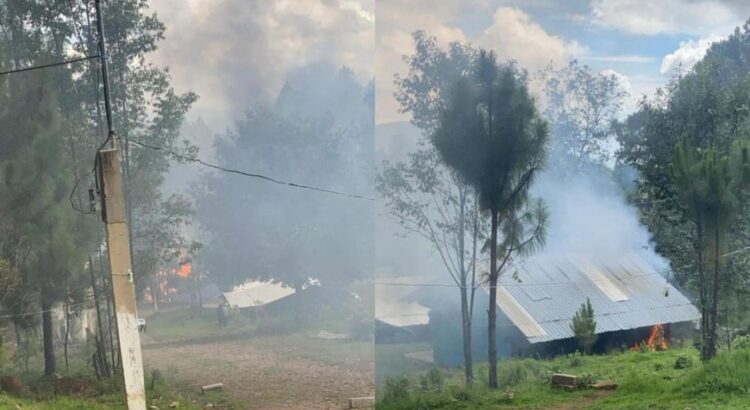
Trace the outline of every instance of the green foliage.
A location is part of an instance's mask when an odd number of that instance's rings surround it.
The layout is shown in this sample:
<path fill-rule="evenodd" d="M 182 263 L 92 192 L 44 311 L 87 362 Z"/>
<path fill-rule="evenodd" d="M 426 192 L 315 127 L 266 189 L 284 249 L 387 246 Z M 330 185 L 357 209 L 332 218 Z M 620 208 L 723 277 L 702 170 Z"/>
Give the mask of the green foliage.
<path fill-rule="evenodd" d="M 596 73 L 589 66 L 580 64 L 577 60 L 570 60 L 567 66 L 560 68 L 549 67 L 539 72 L 544 85 L 544 92 L 547 100 L 545 115 L 551 126 L 551 151 L 549 167 L 557 173 L 572 175 L 582 172 L 588 167 L 605 163 L 611 156 L 607 147 L 608 141 L 612 134 L 611 124 L 620 112 L 624 99 L 628 94 L 622 88 L 618 79 L 614 74 Z"/>
<path fill-rule="evenodd" d="M 440 391 L 443 389 L 444 381 L 444 377 L 443 373 L 441 369 L 436 367 L 432 367 L 426 374 L 420 376 L 420 385 L 422 390 L 429 391 L 433 390 L 436 391 Z"/>
<path fill-rule="evenodd" d="M 596 334 L 596 322 L 594 318 L 594 311 L 589 298 L 587 300 L 575 314 L 572 320 L 571 329 L 574 334 L 576 339 L 584 354 L 589 354 L 598 337 Z"/>
<path fill-rule="evenodd" d="M 713 43 L 702 60 L 690 70 L 676 73 L 671 80 L 654 98 L 644 100 L 638 111 L 616 126 L 619 146 L 618 158 L 636 170 L 640 176 L 632 199 L 639 205 L 641 219 L 653 235 L 657 251 L 668 258 L 673 266 L 684 267 L 674 271 L 675 278 L 695 299 L 707 321 L 702 327 L 713 336 L 715 310 L 712 292 L 715 277 L 711 254 L 741 248 L 747 245 L 747 234 L 750 230 L 750 218 L 736 185 L 740 180 L 733 164 L 741 155 L 738 145 L 745 145 L 750 125 L 750 80 L 746 75 L 750 65 L 745 57 L 749 50 L 750 26 L 746 23 L 723 40 Z M 747 275 L 750 260 L 741 256 L 722 259 L 718 278 L 721 304 L 729 309 L 729 327 L 746 327 L 748 322 Z M 711 340 L 702 340 L 699 346 L 707 352 L 715 350 Z M 706 255 L 702 255 L 703 264 L 699 263 L 697 249 L 706 249 Z M 702 273 L 712 273 L 709 282 Z M 720 241 L 714 244 L 717 232 Z"/>
<path fill-rule="evenodd" d="M 734 350 L 746 349 L 750 349 L 750 335 L 742 335 L 734 338 L 731 343 L 731 349 Z"/>
<path fill-rule="evenodd" d="M 510 360 L 512 361 L 505 362 L 500 373 L 499 386 L 511 387 L 519 385 L 535 379 L 541 374 L 541 367 L 533 360 Z"/>
<path fill-rule="evenodd" d="M 740 409 L 746 408 L 747 395 L 750 390 L 749 350 L 723 352 L 714 360 L 704 365 L 697 360 L 698 352 L 689 348 L 643 353 L 627 352 L 586 357 L 583 365 L 574 369 L 569 367 L 570 356 L 563 356 L 549 360 L 537 360 L 527 359 L 501 362 L 499 368 L 501 375 L 512 367 L 525 367 L 530 376 L 539 368 L 539 377 L 527 377 L 525 381 L 497 390 L 483 388 L 461 389 L 460 384 L 462 373 L 456 370 L 447 377 L 444 390 L 440 392 L 411 389 L 407 399 L 387 402 L 379 400 L 377 409 L 409 409 L 414 408 L 437 409 L 512 408 L 555 408 L 630 409 L 658 408 L 668 410 L 682 410 L 686 408 L 707 408 Z M 549 383 L 549 379 L 542 376 L 553 371 L 578 375 L 582 389 L 568 391 L 552 388 Z M 593 394 L 587 387 L 599 380 L 613 380 L 619 387 L 607 395 Z M 672 366 L 681 358 L 695 365 L 677 370 Z M 464 391 L 460 398 L 455 392 Z M 487 366 L 480 366 L 477 370 L 482 371 Z"/>
<path fill-rule="evenodd" d="M 408 378 L 404 377 L 398 378 L 387 378 L 385 382 L 383 397 L 384 402 L 404 400 L 409 397 L 409 390 L 410 383 Z"/>
<path fill-rule="evenodd" d="M 675 360 L 674 367 L 674 368 L 679 370 L 691 368 L 693 364 L 692 358 L 689 356 L 680 356 Z"/>

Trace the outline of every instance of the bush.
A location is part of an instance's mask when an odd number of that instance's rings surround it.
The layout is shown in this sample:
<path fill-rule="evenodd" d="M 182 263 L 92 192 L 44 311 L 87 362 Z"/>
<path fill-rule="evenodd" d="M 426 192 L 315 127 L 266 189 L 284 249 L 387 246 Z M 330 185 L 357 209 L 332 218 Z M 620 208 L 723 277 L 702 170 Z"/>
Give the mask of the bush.
<path fill-rule="evenodd" d="M 683 390 L 688 394 L 694 396 L 710 393 L 734 394 L 745 395 L 750 392 L 750 349 L 741 349 L 729 352 L 721 353 L 713 359 L 705 364 L 701 369 L 691 372 L 683 386 Z"/>
<path fill-rule="evenodd" d="M 731 349 L 735 350 L 750 349 L 750 336 L 738 336 L 736 337 L 735 337 L 731 344 Z"/>
<path fill-rule="evenodd" d="M 428 391 L 441 391 L 443 387 L 444 381 L 444 377 L 442 372 L 439 368 L 433 367 L 424 375 L 420 376 L 420 383 L 423 390 Z"/>
<path fill-rule="evenodd" d="M 686 369 L 692 367 L 692 358 L 688 356 L 679 356 L 676 360 L 674 366 L 674 368 L 679 370 L 684 369 Z"/>
<path fill-rule="evenodd" d="M 392 378 L 388 377 L 385 382 L 383 401 L 386 402 L 390 402 L 404 400 L 408 399 L 409 395 L 409 391 L 408 391 L 410 383 L 408 378 L 404 377 L 398 378 Z"/>
<path fill-rule="evenodd" d="M 570 354 L 570 359 L 569 366 L 572 367 L 578 367 L 582 365 L 583 365 L 582 355 L 579 353 L 575 353 L 571 355 Z"/>
<path fill-rule="evenodd" d="M 524 383 L 541 374 L 541 370 L 539 362 L 531 360 L 511 360 L 506 362 L 504 366 L 500 369 L 499 373 L 500 378 L 499 383 L 502 386 L 515 386 Z"/>

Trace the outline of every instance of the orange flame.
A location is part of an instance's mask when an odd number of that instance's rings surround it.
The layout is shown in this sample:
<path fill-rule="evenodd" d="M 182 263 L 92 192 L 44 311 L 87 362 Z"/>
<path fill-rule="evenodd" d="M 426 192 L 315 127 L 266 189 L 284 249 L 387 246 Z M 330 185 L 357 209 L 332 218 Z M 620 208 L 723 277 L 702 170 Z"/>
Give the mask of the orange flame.
<path fill-rule="evenodd" d="M 636 344 L 629 350 L 634 351 L 639 351 L 641 348 L 641 344 L 650 351 L 658 351 L 667 350 L 669 346 L 664 336 L 664 328 L 661 324 L 657 324 L 652 327 L 649 337 L 645 341 L 640 344 Z"/>
<path fill-rule="evenodd" d="M 178 272 L 178 276 L 185 278 L 189 277 L 191 273 L 191 265 L 188 263 L 184 264 L 182 264 L 179 271 Z"/>

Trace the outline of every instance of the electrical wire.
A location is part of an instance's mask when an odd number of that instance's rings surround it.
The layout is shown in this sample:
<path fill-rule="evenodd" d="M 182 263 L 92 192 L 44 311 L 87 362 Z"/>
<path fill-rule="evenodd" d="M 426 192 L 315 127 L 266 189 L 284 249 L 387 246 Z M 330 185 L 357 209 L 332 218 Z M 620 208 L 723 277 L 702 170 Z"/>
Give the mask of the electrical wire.
<path fill-rule="evenodd" d="M 256 173 L 252 173 L 236 169 L 224 167 L 206 162 L 199 158 L 177 153 L 167 148 L 148 144 L 130 138 L 127 142 L 149 149 L 165 152 L 176 158 L 186 161 L 199 164 L 203 166 L 221 171 L 259 179 L 273 183 L 292 187 L 296 188 L 305 189 L 342 196 L 351 198 L 372 201 L 376 199 L 362 195 L 345 192 L 287 181 L 280 180 L 272 177 Z"/>
<path fill-rule="evenodd" d="M 0 76 L 13 74 L 25 72 L 42 69 L 58 66 L 61 66 L 84 61 L 99 58 L 100 54 L 96 54 L 68 60 L 66 60 L 59 62 L 17 69 L 0 72 Z"/>
<path fill-rule="evenodd" d="M 566 286 L 571 285 L 588 286 L 589 282 L 598 283 L 611 283 L 615 281 L 605 280 L 590 279 L 585 282 L 578 281 L 562 282 L 545 282 L 523 283 L 514 283 L 504 284 L 498 283 L 497 287 L 516 287 L 539 286 Z M 481 285 L 471 286 L 461 286 L 456 284 L 438 283 L 413 283 L 385 282 L 379 282 L 377 281 L 373 283 L 377 286 L 390 286 L 413 287 L 442 287 L 476 289 L 482 287 Z M 695 264 L 688 264 L 674 269 L 658 270 L 650 273 L 639 275 L 629 275 L 625 280 L 642 277 L 657 276 L 664 278 L 664 274 L 667 274 L 676 270 L 680 270 L 688 268 Z M 719 256 L 722 258 L 749 251 L 750 246 L 746 246 L 726 253 Z M 665 283 L 670 283 L 667 279 Z M 487 286 L 488 289 L 492 287 Z"/>

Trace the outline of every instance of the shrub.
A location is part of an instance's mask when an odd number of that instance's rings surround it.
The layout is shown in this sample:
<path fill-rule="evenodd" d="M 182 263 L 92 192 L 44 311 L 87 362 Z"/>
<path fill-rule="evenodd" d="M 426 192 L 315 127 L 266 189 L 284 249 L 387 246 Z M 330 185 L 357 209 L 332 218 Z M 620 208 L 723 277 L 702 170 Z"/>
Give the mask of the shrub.
<path fill-rule="evenodd" d="M 691 357 L 682 355 L 677 358 L 675 362 L 674 367 L 676 369 L 686 369 L 692 367 L 692 359 Z"/>
<path fill-rule="evenodd" d="M 23 386 L 20 380 L 15 376 L 8 375 L 0 377 L 0 386 L 2 390 L 6 392 L 14 395 L 18 395 L 22 390 Z"/>
<path fill-rule="evenodd" d="M 409 396 L 409 391 L 408 391 L 410 383 L 408 378 L 404 377 L 398 378 L 390 378 L 390 377 L 385 380 L 383 402 L 391 402 L 395 401 L 406 400 Z"/>
<path fill-rule="evenodd" d="M 580 310 L 575 313 L 571 326 L 571 328 L 579 345 L 585 354 L 589 354 L 593 346 L 597 339 L 596 330 L 596 322 L 594 319 L 594 311 L 589 299 L 588 297 L 586 303 L 582 304 Z"/>
<path fill-rule="evenodd" d="M 524 383 L 541 374 L 541 369 L 538 362 L 531 360 L 511 360 L 506 362 L 500 371 L 500 377 L 499 384 L 502 386 L 515 386 Z"/>
<path fill-rule="evenodd" d="M 571 355 L 570 361 L 569 363 L 570 367 L 578 367 L 584 364 L 583 363 L 583 362 L 581 354 L 577 353 L 575 353 Z"/>
<path fill-rule="evenodd" d="M 507 387 L 503 393 L 503 394 L 500 401 L 506 404 L 510 404 L 513 400 L 515 397 L 515 392 L 511 387 Z"/>
<path fill-rule="evenodd" d="M 731 347 L 733 350 L 750 349 L 750 336 L 738 336 L 736 337 L 735 337 L 731 344 Z"/>
<path fill-rule="evenodd" d="M 719 354 L 713 359 L 705 364 L 701 369 L 691 372 L 687 379 L 683 387 L 686 393 L 693 396 L 697 396 L 708 393 L 738 394 L 745 395 L 750 391 L 750 349 L 742 349 Z"/>

